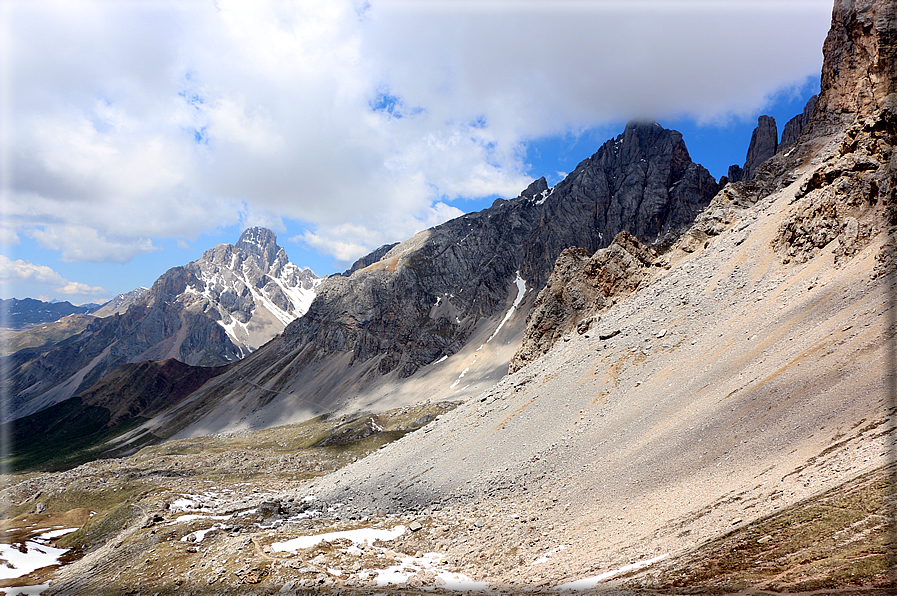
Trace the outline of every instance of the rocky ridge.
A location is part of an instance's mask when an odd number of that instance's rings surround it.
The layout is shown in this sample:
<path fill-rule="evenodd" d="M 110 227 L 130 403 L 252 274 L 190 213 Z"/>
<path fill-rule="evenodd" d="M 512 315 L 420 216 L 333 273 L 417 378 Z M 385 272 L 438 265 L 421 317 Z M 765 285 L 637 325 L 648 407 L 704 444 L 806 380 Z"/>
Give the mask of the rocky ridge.
<path fill-rule="evenodd" d="M 116 314 L 124 314 L 130 306 L 140 300 L 149 290 L 149 288 L 139 287 L 129 292 L 118 295 L 103 305 L 92 314 L 98 317 L 104 317 Z"/>
<path fill-rule="evenodd" d="M 267 425 L 272 420 L 293 420 L 385 399 L 416 400 L 426 395 L 439 399 L 463 397 L 466 384 L 457 389 L 447 373 L 431 373 L 438 362 L 442 371 L 456 369 L 457 381 L 473 370 L 472 365 L 451 357 L 462 352 L 483 372 L 485 382 L 494 383 L 505 371 L 518 336 L 522 316 L 548 278 L 558 255 L 568 246 L 581 245 L 592 251 L 608 246 L 620 230 L 656 241 L 673 236 L 687 226 L 716 193 L 717 183 L 704 168 L 692 162 L 681 135 L 653 122 L 631 122 L 616 139 L 610 140 L 554 188 L 549 188 L 544 178 L 535 181 L 514 200 L 497 199 L 490 208 L 446 222 L 397 245 L 378 250 L 379 260 L 364 258 L 349 276 L 332 276 L 323 282 L 307 314 L 286 327 L 283 335 L 217 379 L 186 403 L 177 418 L 195 425 L 175 430 L 182 433 L 207 432 L 211 418 L 219 431 L 234 425 Z M 251 414 L 229 419 L 237 402 Z M 501 338 L 492 340 L 505 319 L 512 317 Z"/>

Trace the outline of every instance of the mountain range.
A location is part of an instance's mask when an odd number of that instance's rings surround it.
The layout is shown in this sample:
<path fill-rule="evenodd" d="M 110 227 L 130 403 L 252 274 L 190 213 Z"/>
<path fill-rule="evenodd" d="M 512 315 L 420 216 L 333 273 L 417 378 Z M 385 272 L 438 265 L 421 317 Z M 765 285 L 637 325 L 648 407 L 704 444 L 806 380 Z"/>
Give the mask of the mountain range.
<path fill-rule="evenodd" d="M 202 264 L 173 269 L 125 313 L 45 351 L 126 347 L 134 361 L 91 380 L 84 373 L 78 391 L 45 407 L 21 408 L 20 444 L 34 443 L 33 428 L 64 449 L 67 419 L 78 423 L 89 458 L 117 456 L 80 465 L 82 450 L 52 474 L 22 475 L 0 493 L 23 532 L 37 532 L 35 515 L 72 515 L 89 494 L 94 512 L 62 546 L 78 546 L 78 559 L 49 574 L 51 595 L 122 589 L 230 593 L 389 593 L 422 593 L 456 586 L 538 594 L 577 589 L 585 593 L 885 593 L 893 587 L 894 343 L 897 196 L 897 6 L 887 0 L 836 0 L 824 49 L 820 94 L 788 126 L 788 145 L 778 141 L 774 122 L 761 118 L 744 163 L 719 182 L 692 161 L 680 134 L 652 122 L 632 122 L 552 189 L 541 177 L 514 198 L 444 223 L 359 260 L 346 274 L 311 282 L 315 295 L 307 309 L 264 343 L 251 347 L 244 298 L 285 311 L 283 273 L 247 274 L 232 262 L 283 263 L 264 229 L 249 230 L 237 245 L 209 250 Z M 156 320 L 180 321 L 160 344 L 133 330 Z M 210 368 L 216 347 L 225 345 L 221 368 Z M 187 325 L 189 317 L 209 312 L 209 324 Z M 22 457 L 39 463 L 41 450 L 30 449 Z"/>

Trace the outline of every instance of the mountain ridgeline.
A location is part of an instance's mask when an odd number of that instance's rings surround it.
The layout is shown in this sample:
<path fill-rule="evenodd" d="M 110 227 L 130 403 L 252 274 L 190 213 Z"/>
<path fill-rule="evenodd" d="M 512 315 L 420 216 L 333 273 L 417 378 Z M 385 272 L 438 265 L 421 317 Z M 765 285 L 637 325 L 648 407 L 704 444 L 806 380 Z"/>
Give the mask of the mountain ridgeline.
<path fill-rule="evenodd" d="M 537 179 L 514 200 L 497 199 L 490 208 L 463 216 L 424 231 L 397 245 L 383 247 L 360 261 L 344 275 L 324 279 L 307 313 L 289 325 L 282 335 L 220 376 L 190 400 L 195 433 L 210 430 L 201 420 L 214 408 L 222 429 L 228 427 L 227 412 L 238 402 L 256 411 L 267 409 L 272 414 L 259 416 L 259 426 L 348 407 L 345 396 L 387 394 L 396 385 L 470 346 L 473 338 L 493 334 L 520 289 L 522 319 L 537 291 L 545 284 L 562 250 L 573 245 L 592 251 L 608 246 L 618 232 L 625 231 L 653 242 L 673 237 L 688 226 L 720 188 L 706 168 L 692 162 L 681 134 L 651 122 L 632 121 L 618 137 L 607 142 L 554 188 L 549 188 L 544 178 Z M 501 340 L 507 345 L 519 341 L 519 330 Z M 413 399 L 423 399 L 433 388 L 425 384 Z M 496 366 L 506 372 L 510 353 Z"/>
<path fill-rule="evenodd" d="M 600 148 L 552 190 L 541 177 L 512 201 L 497 200 L 490 208 L 446 222 L 390 249 L 381 259 L 346 278 L 333 277 L 325 281 L 308 313 L 288 327 L 281 341 L 293 351 L 312 359 L 333 352 L 352 352 L 351 363 L 374 367 L 380 375 L 396 371 L 399 378 L 409 377 L 421 367 L 457 351 L 480 320 L 507 309 L 508 291 L 518 273 L 530 288 L 543 286 L 563 249 L 577 244 L 591 251 L 607 246 L 621 230 L 652 241 L 686 228 L 719 190 L 716 182 L 705 168 L 692 162 L 680 134 L 653 123 L 630 122 L 623 133 Z"/>

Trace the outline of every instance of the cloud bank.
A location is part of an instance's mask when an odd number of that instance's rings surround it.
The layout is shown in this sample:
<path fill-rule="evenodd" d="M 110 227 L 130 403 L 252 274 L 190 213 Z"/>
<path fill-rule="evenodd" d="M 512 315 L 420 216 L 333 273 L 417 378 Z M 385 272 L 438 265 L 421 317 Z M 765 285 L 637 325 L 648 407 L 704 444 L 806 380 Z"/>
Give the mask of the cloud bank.
<path fill-rule="evenodd" d="M 283 231 L 286 220 L 304 223 L 303 242 L 346 263 L 375 247 L 461 214 L 458 201 L 466 197 L 514 196 L 527 185 L 527 141 L 633 117 L 667 118 L 686 115 L 704 122 L 753 112 L 773 93 L 820 71 L 822 42 L 830 20 L 831 0 L 677 0 L 383 1 L 371 0 L 90 2 L 70 1 L 3 4 L 7 58 L 3 65 L 3 117 L 4 215 L 0 238 L 14 244 L 23 234 L 71 261 L 125 261 L 155 248 L 152 238 L 191 238 L 219 226 L 263 224 Z"/>

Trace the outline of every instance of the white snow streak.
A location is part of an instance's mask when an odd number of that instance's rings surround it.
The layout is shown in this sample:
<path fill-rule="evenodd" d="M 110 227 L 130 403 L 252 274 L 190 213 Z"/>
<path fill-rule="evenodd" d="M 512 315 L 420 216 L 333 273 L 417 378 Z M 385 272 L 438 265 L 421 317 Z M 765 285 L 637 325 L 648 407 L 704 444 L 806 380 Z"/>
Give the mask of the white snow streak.
<path fill-rule="evenodd" d="M 557 586 L 555 590 L 571 590 L 576 591 L 594 588 L 600 582 L 618 575 L 644 567 L 651 565 L 667 557 L 670 553 L 665 553 L 660 556 L 630 564 L 617 569 L 606 572 L 599 575 L 580 579 Z"/>
<path fill-rule="evenodd" d="M 514 281 L 518 289 L 518 294 L 514 301 L 514 302 L 497 328 L 489 338 L 486 343 L 492 340 L 502 328 L 504 324 L 508 321 L 522 301 L 526 292 L 526 283 L 520 275 L 519 269 L 516 273 L 516 277 Z"/>

